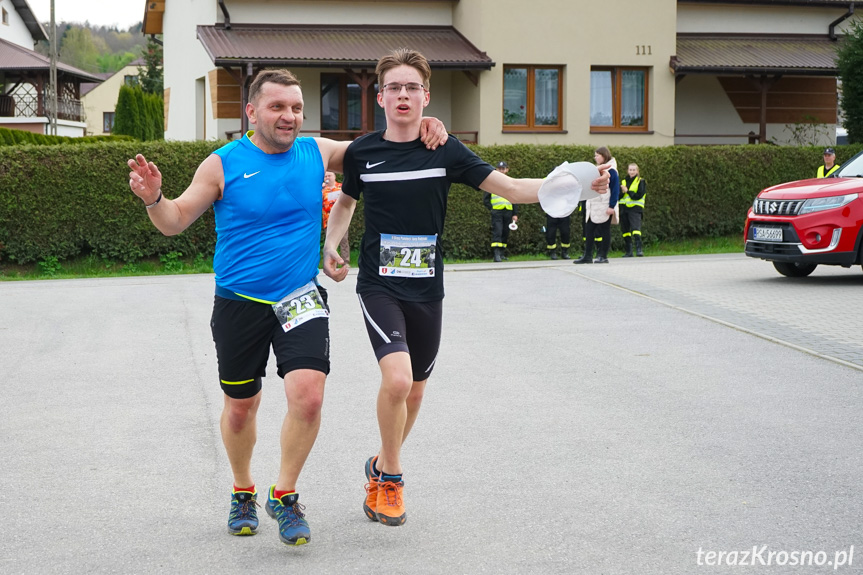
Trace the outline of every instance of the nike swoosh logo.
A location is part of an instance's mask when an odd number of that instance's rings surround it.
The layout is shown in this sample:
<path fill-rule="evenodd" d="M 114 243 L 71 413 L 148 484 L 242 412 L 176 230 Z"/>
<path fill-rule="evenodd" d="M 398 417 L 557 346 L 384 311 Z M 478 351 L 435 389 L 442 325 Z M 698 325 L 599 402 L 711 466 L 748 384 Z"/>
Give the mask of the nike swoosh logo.
<path fill-rule="evenodd" d="M 366 167 L 366 169 L 370 169 L 382 164 L 386 162 L 385 161 L 381 161 L 374 164 L 367 162 Z"/>
<path fill-rule="evenodd" d="M 244 173 L 244 178 L 246 179 L 251 177 L 261 172 L 259 171 L 255 172 L 251 174 L 248 174 Z"/>

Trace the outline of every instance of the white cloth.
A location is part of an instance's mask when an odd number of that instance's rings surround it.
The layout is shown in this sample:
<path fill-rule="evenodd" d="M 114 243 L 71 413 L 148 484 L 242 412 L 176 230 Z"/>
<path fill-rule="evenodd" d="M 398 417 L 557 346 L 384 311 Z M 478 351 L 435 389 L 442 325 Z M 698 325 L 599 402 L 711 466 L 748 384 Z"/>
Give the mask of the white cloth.
<path fill-rule="evenodd" d="M 591 189 L 591 183 L 600 176 L 595 165 L 588 162 L 564 162 L 553 170 L 544 180 L 538 192 L 538 196 L 541 207 L 550 217 L 561 218 L 570 215 L 576 208 L 580 201 L 595 197 L 599 195 Z"/>
<path fill-rule="evenodd" d="M 607 186 L 605 191 L 601 194 L 597 194 L 592 198 L 587 200 L 585 212 L 585 222 L 589 219 L 596 223 L 603 223 L 611 217 L 607 212 L 610 202 L 610 190 Z M 610 169 L 617 170 L 616 158 L 610 159 Z"/>

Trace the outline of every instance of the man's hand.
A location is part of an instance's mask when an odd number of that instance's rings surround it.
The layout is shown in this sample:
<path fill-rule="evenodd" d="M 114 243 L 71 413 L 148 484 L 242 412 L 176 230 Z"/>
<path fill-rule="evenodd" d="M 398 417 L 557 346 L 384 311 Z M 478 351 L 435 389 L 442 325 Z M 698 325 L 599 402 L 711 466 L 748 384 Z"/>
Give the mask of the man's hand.
<path fill-rule="evenodd" d="M 610 178 L 609 170 L 611 166 L 610 162 L 596 167 L 600 173 L 600 177 L 594 180 L 591 184 L 591 189 L 598 193 L 604 193 L 608 187 L 608 183 Z"/>
<path fill-rule="evenodd" d="M 615 209 L 610 207 L 606 209 L 607 216 L 608 215 L 612 215 L 615 213 Z"/>
<path fill-rule="evenodd" d="M 420 128 L 420 140 L 425 144 L 428 149 L 432 150 L 436 149 L 439 145 L 444 145 L 448 139 L 448 135 L 445 126 L 439 119 L 432 117 L 423 117 Z"/>
<path fill-rule="evenodd" d="M 336 282 L 340 282 L 346 278 L 348 273 L 349 265 L 338 253 L 336 249 L 325 246 L 323 256 L 323 270 L 325 274 Z"/>
<path fill-rule="evenodd" d="M 513 215 L 512 218 L 512 222 L 516 223 L 518 221 L 518 217 L 517 215 Z"/>
<path fill-rule="evenodd" d="M 148 205 L 154 203 L 159 196 L 162 183 L 162 176 L 159 170 L 155 164 L 147 161 L 143 155 L 137 154 L 135 159 L 130 159 L 127 163 L 131 171 L 129 178 L 130 189 Z"/>

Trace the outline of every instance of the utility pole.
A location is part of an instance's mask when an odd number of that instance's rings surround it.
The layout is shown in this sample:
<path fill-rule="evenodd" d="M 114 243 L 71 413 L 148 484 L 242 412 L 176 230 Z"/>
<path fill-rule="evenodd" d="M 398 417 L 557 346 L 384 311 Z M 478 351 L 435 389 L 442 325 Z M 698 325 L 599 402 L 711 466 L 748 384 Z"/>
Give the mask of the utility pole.
<path fill-rule="evenodd" d="M 57 67 L 57 45 L 55 17 L 55 0 L 51 0 L 50 5 L 50 71 L 49 90 L 50 102 L 51 102 L 49 115 L 50 129 L 50 134 L 56 136 L 57 134 L 58 104 Z"/>

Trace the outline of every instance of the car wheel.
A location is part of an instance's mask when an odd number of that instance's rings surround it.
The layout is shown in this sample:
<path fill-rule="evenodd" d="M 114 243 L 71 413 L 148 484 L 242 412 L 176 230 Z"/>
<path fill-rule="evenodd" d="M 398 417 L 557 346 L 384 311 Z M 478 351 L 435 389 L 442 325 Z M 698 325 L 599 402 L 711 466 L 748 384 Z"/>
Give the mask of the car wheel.
<path fill-rule="evenodd" d="M 804 264 L 789 262 L 773 262 L 775 269 L 781 274 L 787 277 L 805 277 L 811 274 L 816 268 L 818 264 Z"/>

